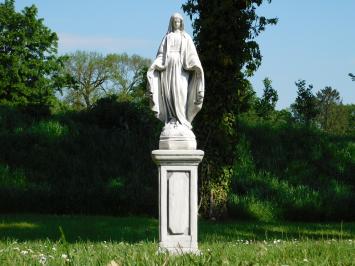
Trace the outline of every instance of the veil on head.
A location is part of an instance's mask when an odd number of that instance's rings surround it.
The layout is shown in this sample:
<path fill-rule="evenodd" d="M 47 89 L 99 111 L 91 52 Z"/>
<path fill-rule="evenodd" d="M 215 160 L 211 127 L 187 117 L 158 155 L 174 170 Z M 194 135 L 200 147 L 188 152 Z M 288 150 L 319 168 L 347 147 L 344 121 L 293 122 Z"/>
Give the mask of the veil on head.
<path fill-rule="evenodd" d="M 184 23 L 183 18 L 179 13 L 175 13 L 171 16 L 168 29 L 168 33 L 173 32 L 173 22 L 174 18 L 179 18 L 181 21 L 181 28 L 180 26 L 181 31 L 184 31 Z"/>

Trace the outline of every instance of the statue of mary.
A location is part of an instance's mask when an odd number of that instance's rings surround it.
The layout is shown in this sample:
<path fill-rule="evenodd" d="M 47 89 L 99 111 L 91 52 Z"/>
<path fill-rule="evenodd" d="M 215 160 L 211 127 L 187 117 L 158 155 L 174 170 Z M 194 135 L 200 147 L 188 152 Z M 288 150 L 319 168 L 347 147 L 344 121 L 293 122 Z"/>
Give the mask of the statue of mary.
<path fill-rule="evenodd" d="M 151 104 L 151 108 L 159 119 L 165 123 L 165 125 L 160 137 L 159 149 L 196 149 L 196 141 L 192 129 L 191 122 L 199 111 L 201 109 L 204 95 L 204 73 L 194 44 L 191 37 L 184 31 L 183 17 L 179 14 L 175 12 L 171 17 L 167 34 L 164 37 L 160 45 L 156 58 L 147 73 L 148 83 L 148 92 L 150 96 Z"/>

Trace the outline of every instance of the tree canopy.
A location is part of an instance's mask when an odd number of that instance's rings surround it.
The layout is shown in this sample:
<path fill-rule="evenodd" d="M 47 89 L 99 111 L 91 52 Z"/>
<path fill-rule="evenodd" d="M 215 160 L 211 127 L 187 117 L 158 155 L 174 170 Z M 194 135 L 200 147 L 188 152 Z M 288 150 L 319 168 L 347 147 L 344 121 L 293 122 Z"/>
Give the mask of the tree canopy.
<path fill-rule="evenodd" d="M 319 111 L 318 112 L 317 100 L 314 94 L 312 93 L 313 85 L 311 84 L 306 87 L 306 81 L 304 80 L 300 80 L 294 83 L 296 85 L 298 89 L 297 93 L 297 97 L 294 104 L 290 105 L 295 118 L 298 121 L 305 124 L 305 125 L 309 125 L 314 122 L 315 117 L 317 116 Z"/>
<path fill-rule="evenodd" d="M 256 112 L 259 116 L 264 118 L 268 118 L 275 109 L 276 104 L 278 100 L 278 94 L 276 90 L 272 87 L 272 82 L 269 78 L 265 78 L 263 81 L 264 87 L 263 94 L 261 98 L 257 100 L 255 108 Z"/>
<path fill-rule="evenodd" d="M 14 0 L 5 0 L 5 2 L 0 4 L 0 103 L 14 105 L 51 105 L 54 98 L 54 78 L 58 73 L 61 63 L 60 58 L 56 57 L 58 36 L 44 25 L 43 19 L 37 19 L 37 8 L 33 5 L 29 7 L 25 7 L 21 12 L 16 12 L 14 2 Z"/>
<path fill-rule="evenodd" d="M 78 51 L 74 53 L 66 55 L 66 59 L 63 76 L 65 81 L 64 86 L 65 101 L 75 109 L 91 108 L 95 101 L 104 95 L 116 94 L 120 93 L 126 95 L 135 91 L 141 82 L 142 76 L 142 70 L 150 64 L 150 60 L 137 55 L 130 56 L 126 54 L 109 54 L 105 56 L 96 52 Z"/>
<path fill-rule="evenodd" d="M 318 120 L 321 128 L 327 131 L 332 131 L 332 130 L 337 122 L 340 122 L 342 117 L 338 115 L 339 108 L 337 108 L 341 103 L 340 95 L 338 91 L 329 86 L 316 93 L 319 114 L 318 115 Z"/>

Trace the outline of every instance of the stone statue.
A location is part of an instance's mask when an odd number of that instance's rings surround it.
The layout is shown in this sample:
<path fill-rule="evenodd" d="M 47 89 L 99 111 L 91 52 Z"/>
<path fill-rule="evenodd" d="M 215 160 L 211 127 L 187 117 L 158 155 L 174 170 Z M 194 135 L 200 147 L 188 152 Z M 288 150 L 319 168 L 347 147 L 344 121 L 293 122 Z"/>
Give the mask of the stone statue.
<path fill-rule="evenodd" d="M 164 37 L 160 45 L 156 58 L 147 73 L 148 81 L 148 91 L 151 103 L 151 108 L 159 119 L 165 123 L 165 125 L 160 137 L 159 149 L 196 149 L 196 143 L 195 136 L 192 131 L 191 122 L 202 107 L 204 95 L 204 73 L 194 44 L 191 37 L 184 31 L 184 25 L 182 16 L 176 13 L 171 16 L 167 34 Z"/>

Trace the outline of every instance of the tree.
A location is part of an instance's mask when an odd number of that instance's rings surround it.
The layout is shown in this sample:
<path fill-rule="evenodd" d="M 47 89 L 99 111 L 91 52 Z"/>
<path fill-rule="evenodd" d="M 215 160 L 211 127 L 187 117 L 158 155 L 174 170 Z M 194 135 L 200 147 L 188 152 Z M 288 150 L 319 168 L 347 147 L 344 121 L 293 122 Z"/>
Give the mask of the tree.
<path fill-rule="evenodd" d="M 194 20 L 193 25 L 195 42 L 205 74 L 205 83 L 206 89 L 204 106 L 194 122 L 195 131 L 199 145 L 205 152 L 205 156 L 201 174 L 202 184 L 201 198 L 204 212 L 210 216 L 217 216 L 224 212 L 229 188 L 230 170 L 235 157 L 236 131 L 238 124 L 238 115 L 251 107 L 250 101 L 254 94 L 249 81 L 245 78 L 251 76 L 261 63 L 261 54 L 255 38 L 263 31 L 268 24 L 276 24 L 277 19 L 268 19 L 256 15 L 256 8 L 262 4 L 263 0 L 221 0 L 217 1 L 197 0 L 187 0 L 182 9 Z"/>
<path fill-rule="evenodd" d="M 321 128 L 326 131 L 330 131 L 336 122 L 336 107 L 341 104 L 340 95 L 338 91 L 329 86 L 327 86 L 316 94 L 317 99 L 318 103 L 318 107 L 319 113 L 317 119 L 319 123 Z"/>
<path fill-rule="evenodd" d="M 317 98 L 312 94 L 313 85 L 311 84 L 306 87 L 306 80 L 300 80 L 294 83 L 298 89 L 297 93 L 297 97 L 294 104 L 290 105 L 294 116 L 297 121 L 307 126 L 311 125 L 314 121 L 319 112 L 317 104 Z"/>
<path fill-rule="evenodd" d="M 130 56 L 126 54 L 111 54 L 104 56 L 101 53 L 78 51 L 74 53 L 67 55 L 68 60 L 66 61 L 63 76 L 68 76 L 65 88 L 66 92 L 65 99 L 70 105 L 77 109 L 90 108 L 95 101 L 103 95 L 116 94 L 118 93 L 126 95 L 134 91 L 141 78 L 140 69 L 149 64 L 150 60 L 136 55 Z"/>
<path fill-rule="evenodd" d="M 95 52 L 90 52 L 79 51 L 67 55 L 67 61 L 65 62 L 64 75 L 65 76 L 69 77 L 66 86 L 66 101 L 77 109 L 86 108 L 90 108 L 95 100 L 100 96 L 100 89 L 104 89 L 105 82 L 108 82 L 111 76 L 114 63 L 110 58 Z"/>
<path fill-rule="evenodd" d="M 346 134 L 347 133 L 354 136 L 355 134 L 355 104 L 350 104 L 348 105 L 342 105 L 341 107 L 346 110 L 345 111 L 347 114 L 348 122 L 348 126 L 346 130 Z"/>
<path fill-rule="evenodd" d="M 116 86 L 117 90 L 122 91 L 129 93 L 133 92 L 141 81 L 142 77 L 142 69 L 146 69 L 151 63 L 151 59 L 144 58 L 138 55 L 129 56 L 125 53 L 121 54 L 114 54 L 108 55 L 114 63 L 115 68 L 113 74 L 112 79 Z"/>
<path fill-rule="evenodd" d="M 135 82 L 134 84 L 129 91 L 129 95 L 131 95 L 132 99 L 132 101 L 139 102 L 143 103 L 145 106 L 149 107 L 149 98 L 146 91 L 147 85 L 147 76 L 148 66 L 144 65 L 145 66 L 139 66 L 138 72 L 135 75 L 135 79 L 134 77 Z"/>
<path fill-rule="evenodd" d="M 272 82 L 269 78 L 265 78 L 263 81 L 264 87 L 263 95 L 256 103 L 255 109 L 258 116 L 265 118 L 269 118 L 271 114 L 275 109 L 276 104 L 278 100 L 278 94 L 276 90 L 272 88 Z"/>
<path fill-rule="evenodd" d="M 61 58 L 56 56 L 57 50 L 57 35 L 44 25 L 42 19 L 37 19 L 37 8 L 33 5 L 25 8 L 20 12 L 15 11 L 15 0 L 5 0 L 5 2 L 0 4 L 0 103 L 17 106 L 36 105 L 51 105 L 54 99 L 54 80 L 57 75 L 61 65 Z"/>

